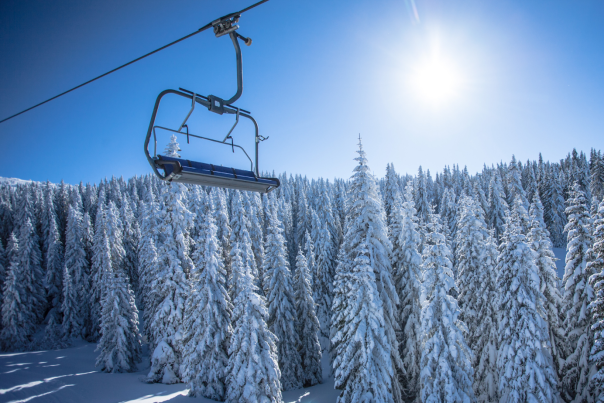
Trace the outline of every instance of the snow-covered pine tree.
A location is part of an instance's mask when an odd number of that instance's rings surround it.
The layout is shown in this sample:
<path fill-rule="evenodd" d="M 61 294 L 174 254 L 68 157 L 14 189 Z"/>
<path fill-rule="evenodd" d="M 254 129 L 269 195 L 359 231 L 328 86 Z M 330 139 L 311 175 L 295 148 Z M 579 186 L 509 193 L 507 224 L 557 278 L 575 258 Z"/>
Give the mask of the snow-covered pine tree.
<path fill-rule="evenodd" d="M 358 401 L 381 400 L 398 402 L 402 400 L 400 384 L 397 375 L 397 368 L 402 369 L 402 361 L 399 354 L 396 333 L 398 329 L 397 312 L 398 298 L 392 277 L 390 259 L 391 245 L 389 240 L 385 214 L 377 190 L 376 180 L 370 172 L 362 145 L 359 138 L 359 156 L 355 159 L 358 163 L 351 178 L 348 199 L 349 211 L 341 256 L 348 263 L 340 264 L 341 277 L 335 281 L 336 287 L 340 287 L 338 301 L 333 297 L 331 339 L 335 354 L 333 365 L 335 372 L 336 388 L 343 389 L 338 401 Z M 345 290 L 355 285 L 343 285 L 341 281 L 349 281 L 350 274 L 358 271 L 359 282 L 355 284 L 359 292 L 370 286 L 366 296 L 357 296 L 351 301 L 344 301 Z M 361 340 L 373 340 L 383 334 L 385 345 L 360 347 L 351 345 Z M 379 333 L 359 328 L 375 320 L 383 325 L 383 329 Z M 381 302 L 376 306 L 372 289 L 374 285 L 369 286 L 362 283 L 375 281 L 375 289 Z M 357 314 L 356 308 L 373 308 L 377 311 L 372 315 L 367 313 Z M 361 363 L 363 370 L 355 374 L 350 373 Z M 369 266 L 373 271 L 373 276 L 369 277 L 364 273 Z M 374 355 L 378 353 L 389 354 L 388 358 L 382 356 L 378 361 Z M 378 365 L 382 367 L 379 374 L 375 372 Z M 379 381 L 383 384 L 378 389 L 375 384 Z M 356 393 L 366 394 L 363 398 Z M 354 337 L 356 331 L 361 333 Z"/>
<path fill-rule="evenodd" d="M 2 240 L 0 238 L 0 305 L 1 307 L 2 300 L 4 284 L 7 278 L 8 266 L 6 257 L 5 250 L 2 244 Z"/>
<path fill-rule="evenodd" d="M 13 232 L 10 234 L 7 247 L 9 267 L 3 290 L 2 311 L 2 329 L 0 333 L 0 344 L 3 351 L 18 351 L 26 349 L 31 337 L 35 330 L 35 318 L 29 305 L 27 295 L 28 291 L 25 285 L 25 276 L 22 268 L 19 263 L 19 243 Z"/>
<path fill-rule="evenodd" d="M 566 246 L 565 231 L 565 227 L 567 220 L 564 204 L 563 188 L 559 178 L 558 166 L 554 165 L 551 169 L 546 179 L 545 188 L 545 194 L 543 194 L 544 201 L 547 207 L 544 210 L 544 220 L 551 237 L 552 241 L 554 247 L 560 248 Z"/>
<path fill-rule="evenodd" d="M 566 213 L 568 220 L 565 230 L 568 234 L 568 249 L 566 257 L 566 264 L 563 282 L 564 286 L 563 301 L 564 326 L 566 331 L 568 354 L 562 369 L 562 390 L 563 396 L 567 401 L 580 402 L 589 401 L 594 398 L 590 395 L 589 386 L 590 371 L 594 369 L 588 361 L 592 342 L 592 335 L 590 325 L 591 319 L 587 308 L 593 297 L 593 289 L 589 283 L 589 277 L 593 274 L 587 266 L 588 256 L 588 251 L 593 241 L 590 228 L 591 220 L 589 213 L 587 200 L 579 184 L 575 183 L 569 198 Z"/>
<path fill-rule="evenodd" d="M 96 341 L 100 338 L 102 309 L 102 302 L 108 282 L 105 277 L 111 263 L 111 258 L 110 253 L 105 253 L 107 235 L 106 220 L 106 214 L 103 203 L 99 203 L 96 215 L 95 232 L 93 238 L 93 249 L 90 278 L 91 286 L 91 290 L 89 298 L 91 308 L 90 315 L 91 326 L 89 340 Z"/>
<path fill-rule="evenodd" d="M 29 218 L 20 224 L 20 231 L 18 245 L 18 263 L 22 271 L 24 284 L 26 291 L 26 304 L 32 312 L 34 323 L 37 324 L 43 320 L 46 309 L 46 293 L 43 282 L 44 276 L 41 261 L 41 256 L 39 239 L 35 229 Z"/>
<path fill-rule="evenodd" d="M 520 200 L 514 202 L 514 208 L 506 221 L 506 227 L 499 250 L 497 285 L 499 292 L 497 304 L 500 317 L 499 326 L 499 349 L 497 364 L 499 371 L 499 386 L 500 402 L 542 401 L 555 402 L 559 399 L 556 382 L 556 371 L 547 346 L 549 337 L 544 322 L 540 316 L 539 303 L 544 299 L 539 287 L 538 270 L 535 261 L 536 254 L 530 247 L 520 225 L 520 219 L 517 208 L 523 205 Z"/>
<path fill-rule="evenodd" d="M 322 347 L 324 352 L 329 346 L 329 335 L 331 324 L 331 310 L 333 294 L 333 260 L 334 262 L 332 238 L 326 223 L 321 223 L 316 213 L 312 210 L 312 238 L 315 248 L 315 268 L 313 286 L 313 298 L 317 306 L 317 317 L 320 323 L 322 340 Z"/>
<path fill-rule="evenodd" d="M 192 279 L 192 292 L 187 301 L 184 324 L 185 337 L 181 370 L 184 382 L 188 384 L 190 396 L 200 396 L 219 401 L 223 401 L 226 393 L 226 368 L 228 364 L 228 341 L 232 334 L 232 330 L 230 321 L 231 317 L 232 307 L 229 295 L 226 289 L 226 273 L 222 259 L 220 244 L 216 236 L 217 230 L 212 209 L 208 209 L 205 213 L 198 237 L 196 241 L 197 249 L 193 256 L 193 261 L 196 269 L 195 275 Z"/>
<path fill-rule="evenodd" d="M 269 314 L 267 323 L 271 331 L 277 338 L 278 361 L 281 374 L 280 382 L 283 390 L 297 389 L 302 387 L 303 373 L 299 353 L 297 349 L 300 341 L 296 332 L 296 314 L 294 302 L 293 288 L 291 282 L 291 275 L 287 258 L 285 242 L 275 206 L 273 206 L 269 219 L 269 224 L 265 246 L 264 272 L 265 276 L 264 281 L 267 293 L 267 299 Z"/>
<path fill-rule="evenodd" d="M 460 203 L 460 216 L 456 238 L 456 251 L 457 273 L 456 286 L 458 290 L 458 303 L 460 311 L 460 320 L 464 322 L 468 328 L 468 333 L 465 338 L 467 344 L 476 356 L 481 354 L 476 349 L 476 343 L 479 336 L 477 332 L 481 318 L 477 317 L 483 302 L 480 291 L 488 273 L 484 273 L 485 246 L 488 235 L 481 208 L 471 196 L 462 196 Z"/>
<path fill-rule="evenodd" d="M 591 394 L 598 403 L 604 402 L 604 198 L 599 205 L 598 212 L 593 223 L 594 230 L 593 234 L 594 240 L 593 246 L 590 252 L 592 257 L 592 261 L 588 263 L 588 270 L 593 273 L 589 280 L 589 284 L 594 288 L 594 298 L 589 306 L 592 317 L 592 325 L 591 329 L 594 335 L 593 344 L 590 359 L 591 364 L 595 366 L 597 372 L 591 377 Z"/>
<path fill-rule="evenodd" d="M 62 307 L 61 309 L 63 314 L 61 334 L 68 343 L 75 339 L 81 338 L 84 326 L 83 321 L 79 314 L 79 308 L 77 304 L 77 288 L 70 267 L 65 264 L 63 274 L 63 296 Z"/>
<path fill-rule="evenodd" d="M 247 194 L 244 200 L 244 209 L 248 212 L 249 228 L 249 233 L 251 244 L 256 266 L 258 269 L 257 285 L 260 287 L 262 284 L 263 273 L 262 272 L 262 264 L 264 257 L 264 234 L 263 236 L 261 221 L 259 217 L 255 202 L 253 201 L 254 195 L 252 194 Z"/>
<path fill-rule="evenodd" d="M 151 335 L 150 345 L 153 351 L 150 371 L 147 377 L 147 382 L 161 382 L 167 384 L 176 383 L 180 381 L 179 369 L 182 358 L 182 324 L 187 295 L 190 291 L 190 286 L 185 273 L 185 268 L 191 269 L 194 265 L 188 255 L 189 239 L 188 230 L 192 225 L 192 214 L 187 210 L 182 201 L 182 185 L 177 183 L 171 183 L 165 186 L 162 196 L 163 205 L 159 215 L 159 226 L 157 230 L 160 236 L 161 244 L 158 251 L 158 274 L 153 280 L 152 286 L 154 297 L 157 303 L 155 314 L 150 323 Z"/>
<path fill-rule="evenodd" d="M 384 208 L 386 213 L 388 226 L 390 227 L 392 223 L 392 218 L 393 210 L 397 203 L 397 198 L 400 193 L 397 176 L 393 164 L 388 163 L 386 168 L 385 185 L 385 190 L 383 195 L 384 199 Z"/>
<path fill-rule="evenodd" d="M 139 286 L 137 246 L 139 241 L 140 233 L 140 229 L 135 219 L 129 202 L 124 202 L 121 207 L 120 212 L 120 217 L 122 224 L 122 245 L 124 250 L 123 269 L 131 285 L 132 289 L 136 294 L 140 294 Z"/>
<path fill-rule="evenodd" d="M 457 267 L 458 273 L 456 284 L 459 292 L 458 301 L 461 313 L 460 320 L 464 322 L 468 328 L 465 339 L 473 354 L 473 366 L 475 370 L 474 383 L 474 391 L 476 398 L 480 401 L 494 401 L 497 397 L 497 376 L 496 361 L 497 339 L 497 320 L 496 316 L 497 308 L 493 303 L 496 296 L 496 275 L 495 270 L 497 254 L 493 239 L 489 237 L 484 220 L 482 207 L 471 197 L 463 197 L 460 204 L 461 209 L 456 242 Z"/>
<path fill-rule="evenodd" d="M 241 192 L 235 190 L 231 203 L 232 209 L 230 226 L 231 230 L 230 239 L 231 244 L 238 242 L 242 258 L 247 265 L 251 268 L 253 277 L 259 286 L 259 274 L 252 247 L 252 242 L 249 231 L 250 223 L 244 208 L 241 196 Z M 231 299 L 234 300 L 235 296 L 231 294 Z M 232 260 L 232 252 L 230 257 Z"/>
<path fill-rule="evenodd" d="M 336 270 L 331 334 L 332 354 L 335 388 L 343 390 L 338 398 L 338 403 L 351 402 L 394 402 L 392 381 L 397 377 L 391 358 L 390 344 L 385 333 L 385 326 L 383 304 L 377 289 L 375 274 L 371 264 L 369 251 L 365 243 L 361 242 L 357 247 L 353 262 L 348 260 L 348 255 L 341 254 Z"/>
<path fill-rule="evenodd" d="M 489 187 L 489 201 L 488 222 L 489 228 L 494 229 L 497 239 L 500 239 L 504 231 L 505 218 L 509 210 L 508 206 L 505 200 L 500 178 L 499 173 L 497 171 L 492 177 Z"/>
<path fill-rule="evenodd" d="M 407 400 L 415 399 L 419 390 L 420 362 L 421 354 L 419 340 L 421 305 L 419 300 L 421 287 L 421 269 L 422 259 L 418 250 L 421 243 L 421 238 L 418 229 L 418 220 L 414 206 L 412 185 L 408 184 L 405 190 L 405 201 L 395 205 L 392 217 L 392 234 L 393 239 L 392 262 L 394 280 L 400 301 L 398 316 L 400 328 L 397 333 L 400 355 L 403 360 L 405 373 L 400 376 L 404 395 Z"/>
<path fill-rule="evenodd" d="M 416 185 L 414 186 L 415 196 L 415 205 L 420 222 L 423 223 L 427 222 L 430 207 L 430 203 L 428 197 L 426 186 L 426 179 L 421 166 L 420 166 L 418 170 L 418 174 L 416 178 Z"/>
<path fill-rule="evenodd" d="M 307 261 L 301 249 L 299 250 L 296 262 L 296 267 L 294 279 L 295 299 L 295 303 L 297 316 L 296 327 L 296 331 L 300 338 L 299 350 L 303 372 L 302 383 L 304 387 L 313 386 L 323 381 L 321 362 L 321 346 L 319 342 L 318 337 L 320 330 L 320 325 L 315 313 L 315 305 L 312 295 L 312 289 L 310 275 Z"/>
<path fill-rule="evenodd" d="M 239 279 L 236 288 L 240 290 L 234 302 L 234 308 L 232 317 L 233 331 L 233 336 L 230 341 L 226 383 L 227 387 L 225 401 L 229 403 L 254 403 L 258 402 L 275 403 L 282 403 L 280 377 L 276 345 L 277 339 L 275 335 L 270 332 L 266 323 L 268 316 L 265 299 L 259 294 L 250 270 L 234 261 L 232 266 L 233 277 Z"/>
<path fill-rule="evenodd" d="M 529 245 L 536 253 L 535 263 L 537 267 L 540 283 L 540 290 L 544 297 L 540 304 L 542 305 L 541 309 L 548 327 L 549 343 L 557 374 L 559 373 L 565 357 L 565 335 L 561 319 L 561 311 L 562 297 L 560 291 L 559 280 L 554 260 L 555 258 L 547 229 L 543 219 L 543 207 L 541 203 L 538 190 L 535 190 L 530 210 L 531 227 L 528 236 L 528 241 Z"/>
<path fill-rule="evenodd" d="M 473 388 L 473 372 L 471 360 L 472 354 L 463 337 L 463 332 L 466 328 L 465 324 L 459 320 L 460 311 L 455 298 L 450 295 L 450 290 L 455 287 L 451 261 L 451 253 L 445 241 L 438 215 L 430 214 L 426 229 L 426 242 L 423 254 L 422 270 L 423 274 L 420 299 L 422 307 L 421 316 L 421 349 L 420 394 L 422 402 L 468 402 L 474 400 Z"/>
<path fill-rule="evenodd" d="M 474 393 L 478 402 L 496 402 L 499 397 L 498 389 L 499 379 L 497 365 L 498 331 L 497 287 L 496 282 L 497 275 L 496 270 L 498 254 L 494 230 L 491 230 L 485 244 L 484 257 L 482 269 L 483 277 L 483 282 L 479 291 L 482 303 L 477 314 L 478 320 L 478 327 L 475 332 L 476 337 L 475 348 L 477 352 L 474 356 L 473 366 L 475 370 L 474 377 Z"/>
<path fill-rule="evenodd" d="M 123 239 L 124 235 L 123 230 L 123 224 L 119 214 L 119 210 L 115 202 L 112 199 L 107 205 L 105 212 L 105 221 L 107 236 L 111 241 L 110 243 L 111 251 L 110 255 L 112 260 L 112 267 L 113 271 L 126 270 L 124 263 L 126 253 L 123 246 Z"/>
<path fill-rule="evenodd" d="M 220 243 L 222 254 L 222 258 L 225 266 L 227 282 L 230 277 L 230 256 L 231 246 L 230 244 L 231 230 L 226 199 L 223 191 L 219 188 L 213 188 L 211 191 L 215 221 L 217 228 L 217 238 Z"/>
<path fill-rule="evenodd" d="M 520 199 L 522 206 L 528 211 L 529 207 L 529 203 L 524 189 L 522 186 L 521 175 L 520 170 L 518 164 L 514 155 L 513 155 L 509 166 L 508 167 L 507 179 L 508 183 L 508 198 L 508 204 L 511 205 L 515 202 L 516 199 Z"/>
<path fill-rule="evenodd" d="M 170 141 L 167 145 L 164 151 L 164 154 L 169 157 L 180 158 L 180 154 L 177 152 L 181 151 L 179 144 L 177 141 L 177 138 L 175 134 L 172 134 L 170 140 Z"/>
<path fill-rule="evenodd" d="M 47 299 L 50 306 L 50 310 L 47 315 L 48 321 L 52 320 L 55 325 L 61 323 L 62 286 L 63 260 L 63 255 L 64 249 L 60 237 L 54 206 L 52 194 L 46 198 L 45 210 L 46 228 L 44 241 L 46 250 L 45 261 L 46 266 L 45 283 Z"/>
<path fill-rule="evenodd" d="M 309 278 L 311 286 L 311 289 L 314 289 L 314 281 L 313 276 L 315 272 L 315 249 L 314 244 L 309 232 L 306 231 L 302 250 L 304 254 L 307 259 L 308 269 L 310 274 Z"/>
<path fill-rule="evenodd" d="M 592 195 L 596 200 L 600 201 L 604 196 L 604 158 L 599 150 L 597 153 L 596 150 L 592 149 L 590 162 L 590 190 Z"/>
<path fill-rule="evenodd" d="M 89 294 L 90 286 L 90 269 L 86 254 L 84 242 L 84 235 L 82 225 L 82 215 L 80 211 L 73 206 L 69 206 L 68 217 L 66 231 L 65 266 L 70 278 L 69 281 L 70 292 L 75 296 L 75 311 L 70 314 L 73 315 L 72 323 L 65 334 L 66 337 L 87 337 L 86 331 L 89 326 L 90 316 Z"/>
<path fill-rule="evenodd" d="M 105 236 L 104 241 L 105 245 L 102 249 L 103 256 L 102 260 L 106 263 L 104 277 L 106 284 L 106 289 L 102 302 L 101 337 L 95 351 L 100 351 L 99 355 L 96 360 L 96 366 L 100 366 L 102 371 L 111 373 L 122 372 L 132 372 L 136 370 L 136 363 L 140 362 L 141 356 L 141 344 L 138 326 L 138 311 L 135 304 L 133 291 L 131 289 L 125 274 L 121 271 L 113 271 L 111 265 L 109 239 Z"/>

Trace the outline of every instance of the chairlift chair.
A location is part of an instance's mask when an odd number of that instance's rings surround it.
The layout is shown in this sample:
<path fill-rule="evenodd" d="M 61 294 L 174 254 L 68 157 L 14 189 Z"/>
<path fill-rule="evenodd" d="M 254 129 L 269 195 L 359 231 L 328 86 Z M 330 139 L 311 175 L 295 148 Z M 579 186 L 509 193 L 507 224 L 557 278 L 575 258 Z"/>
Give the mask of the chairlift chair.
<path fill-rule="evenodd" d="M 243 40 L 249 47 L 252 38 L 245 38 L 235 31 L 240 27 L 236 24 L 241 15 L 228 15 L 217 20 L 212 23 L 216 37 L 229 35 L 236 51 L 237 69 L 237 93 L 227 101 L 214 95 L 204 96 L 182 88 L 178 90 L 169 89 L 161 92 L 157 97 L 144 145 L 144 152 L 156 176 L 163 181 L 226 188 L 267 193 L 279 187 L 281 182 L 276 178 L 265 178 L 260 176 L 258 163 L 259 155 L 259 143 L 267 139 L 259 135 L 258 124 L 248 111 L 239 108 L 232 105 L 242 95 L 242 60 L 241 51 L 238 40 Z M 186 135 L 188 144 L 190 137 L 222 144 L 242 150 L 250 162 L 250 170 L 244 170 L 220 166 L 157 154 L 157 129 L 169 132 Z M 212 112 L 219 114 L 235 115 L 236 119 L 234 125 L 222 140 L 213 139 L 189 133 L 187 122 L 195 108 L 196 104 L 200 104 Z M 191 100 L 191 107 L 183 122 L 178 129 L 159 126 L 155 124 L 158 109 L 162 98 L 169 94 L 174 94 Z M 255 163 L 242 147 L 234 143 L 231 134 L 239 121 L 239 116 L 251 120 L 255 128 Z M 152 134 L 154 142 L 153 157 L 149 151 L 149 145 Z"/>

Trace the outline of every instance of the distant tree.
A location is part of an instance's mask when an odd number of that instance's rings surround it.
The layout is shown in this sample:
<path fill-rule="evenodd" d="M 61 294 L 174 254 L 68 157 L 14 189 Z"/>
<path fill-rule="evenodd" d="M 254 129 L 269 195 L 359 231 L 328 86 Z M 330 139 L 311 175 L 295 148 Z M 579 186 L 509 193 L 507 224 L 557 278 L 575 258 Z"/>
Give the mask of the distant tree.
<path fill-rule="evenodd" d="M 164 151 L 165 156 L 171 157 L 180 158 L 180 154 L 178 152 L 182 151 L 181 150 L 177 141 L 177 138 L 175 134 L 172 134 L 169 142 Z"/>
<path fill-rule="evenodd" d="M 492 178 L 489 187 L 489 201 L 488 222 L 489 228 L 494 229 L 497 239 L 500 239 L 504 231 L 505 218 L 509 209 L 504 197 L 503 189 L 501 185 L 499 174 L 495 173 Z"/>

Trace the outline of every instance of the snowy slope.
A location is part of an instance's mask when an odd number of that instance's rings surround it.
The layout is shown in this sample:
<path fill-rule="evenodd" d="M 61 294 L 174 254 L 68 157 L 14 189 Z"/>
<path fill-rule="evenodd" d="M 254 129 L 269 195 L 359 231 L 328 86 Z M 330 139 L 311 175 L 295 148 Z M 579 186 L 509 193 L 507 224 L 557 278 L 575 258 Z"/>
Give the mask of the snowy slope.
<path fill-rule="evenodd" d="M 89 403 L 126 402 L 148 403 L 157 402 L 214 402 L 207 399 L 186 397 L 187 389 L 185 384 L 166 385 L 141 383 L 138 378 L 148 372 L 148 355 L 146 355 L 137 373 L 114 374 L 101 373 L 94 365 L 97 354 L 95 350 L 96 344 L 81 342 L 71 348 L 60 350 L 0 354 L 0 402 L 14 403 L 21 402 L 43 403 L 50 402 L 64 403 L 83 402 Z M 325 383 L 311 388 L 283 392 L 283 402 L 327 403 L 335 401 L 339 391 L 333 390 L 333 377 Z"/>
<path fill-rule="evenodd" d="M 555 262 L 559 278 L 562 279 L 564 275 L 565 264 L 566 250 L 567 249 L 561 248 L 553 248 L 553 250 L 554 254 L 557 259 Z"/>
<path fill-rule="evenodd" d="M 0 177 L 0 183 L 8 183 L 9 185 L 14 186 L 22 184 L 28 184 L 33 182 L 30 180 L 25 180 L 16 178 L 12 178 Z"/>

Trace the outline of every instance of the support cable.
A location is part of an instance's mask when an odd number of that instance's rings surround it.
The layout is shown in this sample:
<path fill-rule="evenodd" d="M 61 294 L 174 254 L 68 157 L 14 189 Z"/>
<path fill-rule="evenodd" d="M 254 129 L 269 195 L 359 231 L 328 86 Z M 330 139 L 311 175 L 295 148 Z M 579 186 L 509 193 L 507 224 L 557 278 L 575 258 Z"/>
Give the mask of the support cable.
<path fill-rule="evenodd" d="M 42 105 L 69 93 L 73 91 L 97 80 L 121 69 L 145 58 L 167 48 L 204 31 L 212 27 L 214 22 L 225 19 L 235 17 L 260 5 L 268 1 L 269 0 L 262 0 L 244 9 L 234 13 L 228 14 L 207 24 L 196 31 L 172 42 L 148 53 L 122 65 L 85 82 L 46 100 L 19 112 L 0 121 L 2 123 Z"/>

